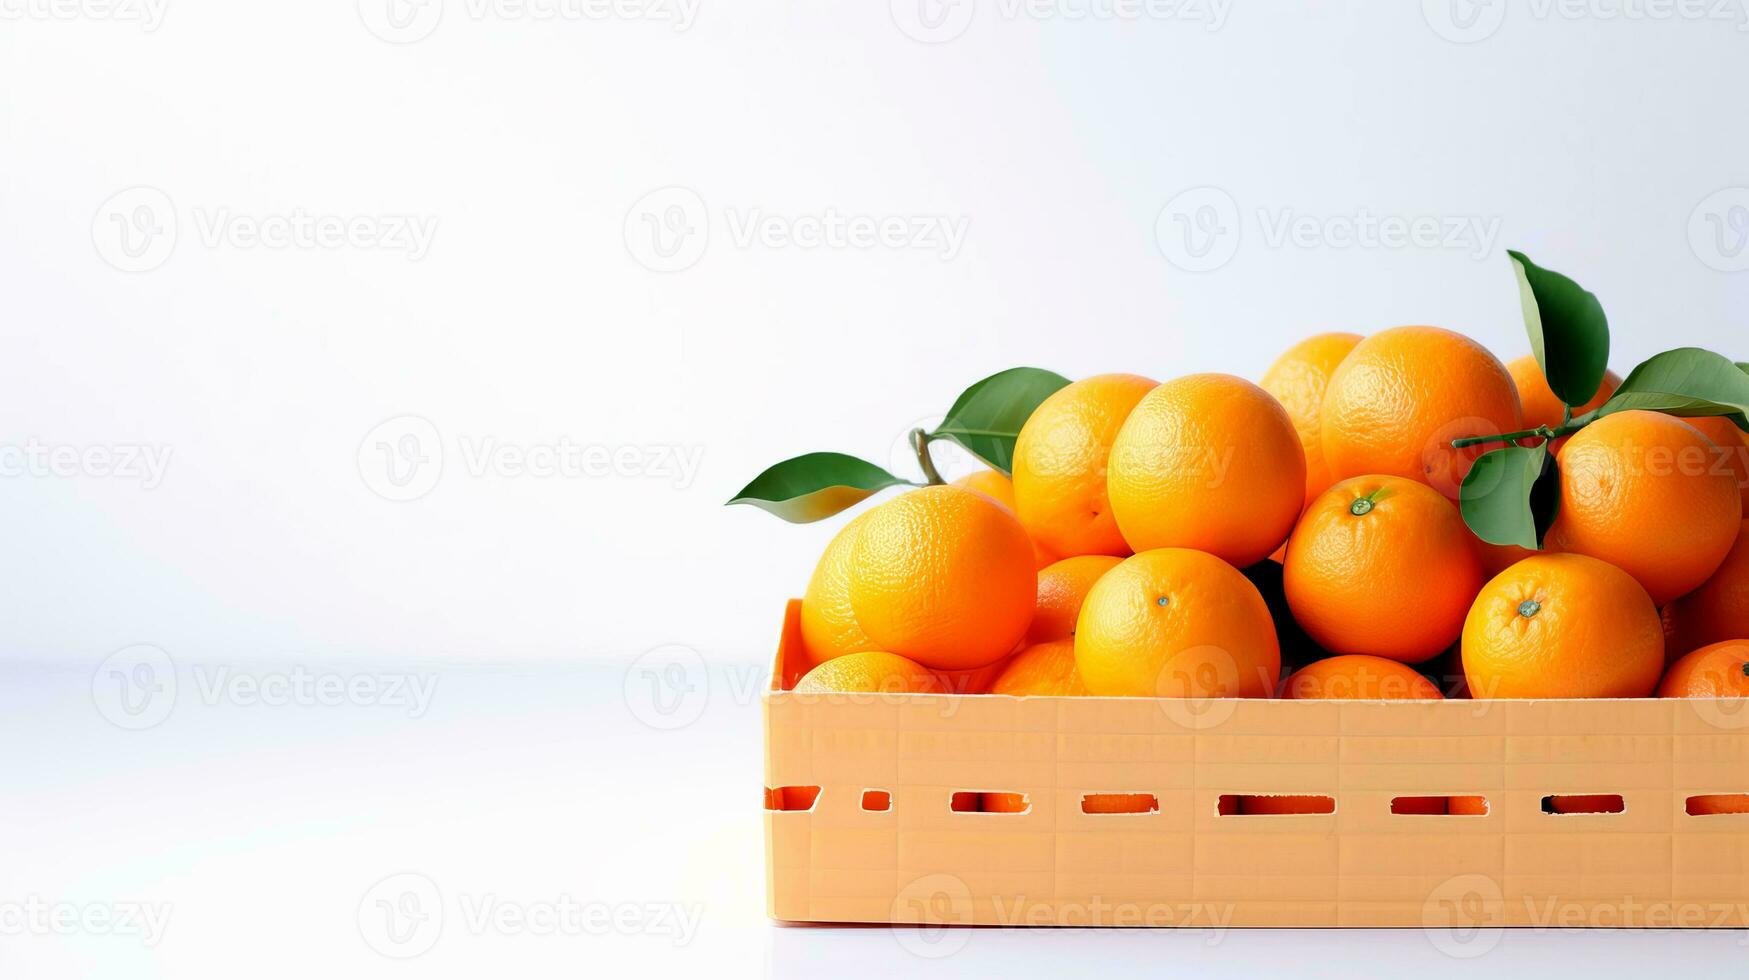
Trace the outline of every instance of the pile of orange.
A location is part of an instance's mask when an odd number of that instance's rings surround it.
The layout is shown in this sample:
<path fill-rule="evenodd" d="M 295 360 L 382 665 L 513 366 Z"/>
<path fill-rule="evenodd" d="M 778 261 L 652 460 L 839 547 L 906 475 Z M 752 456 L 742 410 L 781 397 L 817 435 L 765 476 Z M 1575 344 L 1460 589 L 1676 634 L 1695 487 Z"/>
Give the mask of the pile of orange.
<path fill-rule="evenodd" d="M 1015 440 L 1012 479 L 994 471 L 907 491 L 851 520 L 825 549 L 802 600 L 800 659 L 790 664 L 796 691 L 944 692 L 1019 696 L 1246 697 L 1396 699 L 1749 696 L 1749 439 L 1731 418 L 1682 418 L 1640 410 L 1606 414 L 1557 443 L 1561 505 L 1542 552 L 1485 544 L 1467 526 L 1456 502 L 1466 473 L 1489 445 L 1454 450 L 1452 441 L 1562 424 L 1567 415 L 1532 357 L 1505 364 L 1473 339 L 1441 328 L 1417 326 L 1315 336 L 1286 351 L 1256 383 L 1225 374 L 1193 374 L 1160 383 L 1132 374 L 1097 375 L 1059 389 L 1035 410 Z M 1610 374 L 1596 400 L 1573 414 L 1597 408 L 1620 382 Z M 1437 662 L 1461 663 L 1461 675 L 1429 676 Z M 1285 666 L 1282 637 L 1292 630 L 1295 652 Z M 1267 598 L 1255 583 L 1274 580 L 1281 593 Z"/>

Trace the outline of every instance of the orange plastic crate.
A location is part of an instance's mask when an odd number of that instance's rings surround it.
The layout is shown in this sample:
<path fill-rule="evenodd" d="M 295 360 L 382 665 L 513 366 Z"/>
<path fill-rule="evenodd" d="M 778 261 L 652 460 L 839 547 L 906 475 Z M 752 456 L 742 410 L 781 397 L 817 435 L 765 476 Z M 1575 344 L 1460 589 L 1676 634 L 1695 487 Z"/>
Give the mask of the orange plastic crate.
<path fill-rule="evenodd" d="M 799 649 L 799 601 L 790 601 L 770 689 L 764 695 L 768 911 L 777 920 L 817 922 L 1110 926 L 1749 927 L 1749 814 L 1689 815 L 1691 796 L 1749 793 L 1749 702 L 1671 699 L 1399 702 L 1069 698 L 972 695 L 799 695 L 782 689 L 790 653 Z M 1223 796 L 1296 795 L 1330 798 L 1330 813 L 1232 814 Z M 1393 800 L 1427 796 L 1483 798 L 1484 815 L 1393 813 Z M 1545 813 L 1545 797 L 1584 794 L 1619 796 L 1621 813 Z M 1009 812 L 981 812 L 967 794 L 999 794 Z"/>

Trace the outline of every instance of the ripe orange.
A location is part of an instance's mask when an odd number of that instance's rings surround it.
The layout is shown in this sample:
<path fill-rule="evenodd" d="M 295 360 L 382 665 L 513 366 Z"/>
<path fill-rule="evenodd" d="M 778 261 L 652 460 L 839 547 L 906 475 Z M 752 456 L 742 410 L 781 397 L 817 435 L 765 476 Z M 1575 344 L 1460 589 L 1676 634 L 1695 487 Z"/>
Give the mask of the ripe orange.
<path fill-rule="evenodd" d="M 1744 516 L 1749 516 L 1749 437 L 1730 420 L 1722 416 L 1702 416 L 1682 419 L 1707 437 L 1715 445 L 1711 459 L 1714 467 L 1729 471 L 1738 489 Z"/>
<path fill-rule="evenodd" d="M 1241 567 L 1263 560 L 1286 539 L 1304 503 L 1305 458 L 1291 420 L 1281 405 L 1259 387 L 1230 375 L 1198 373 L 1156 386 L 1138 403 L 1113 444 L 1107 482 L 1113 512 L 1127 542 L 1137 551 L 1171 547 L 1198 548 Z"/>
<path fill-rule="evenodd" d="M 1472 534 L 1480 552 L 1485 578 L 1491 578 L 1520 561 L 1540 553 L 1517 545 L 1498 545 L 1483 541 Z"/>
<path fill-rule="evenodd" d="M 1573 435 L 1560 454 L 1561 496 L 1558 515 L 1547 539 L 1554 549 L 1588 555 L 1614 564 L 1634 576 L 1657 604 L 1666 603 L 1700 586 L 1721 564 L 1737 535 L 1743 512 L 1733 477 L 1715 468 L 1711 442 L 1686 422 L 1663 414 L 1635 410 L 1604 416 Z"/>
<path fill-rule="evenodd" d="M 1291 675 L 1282 685 L 1282 696 L 1287 699 L 1321 700 L 1443 700 L 1443 695 L 1433 683 L 1411 668 L 1398 661 L 1368 655 L 1343 655 L 1316 662 Z"/>
<path fill-rule="evenodd" d="M 1017 513 L 1013 483 L 1010 478 L 995 470 L 984 469 L 975 471 L 952 481 L 951 484 L 985 494 L 1004 506 L 1012 513 Z M 1042 569 L 1057 559 L 1056 555 L 1045 548 L 1034 537 L 1033 544 L 1035 567 Z"/>
<path fill-rule="evenodd" d="M 1027 647 L 1010 659 L 1002 671 L 990 684 L 988 694 L 1023 696 L 1057 695 L 1072 696 L 1086 695 L 1087 691 L 1076 671 L 1074 639 L 1064 638 Z"/>
<path fill-rule="evenodd" d="M 844 654 L 874 649 L 878 647 L 857 624 L 849 599 L 850 563 L 852 547 L 868 514 L 864 513 L 847 523 L 830 542 L 818 562 L 804 593 L 800 616 L 805 662 L 795 668 L 800 672 Z"/>
<path fill-rule="evenodd" d="M 1724 560 L 1704 584 L 1667 607 L 1675 648 L 1673 657 L 1702 646 L 1749 636 L 1749 518 L 1740 523 L 1737 539 Z"/>
<path fill-rule="evenodd" d="M 1664 664 L 1663 633 L 1658 611 L 1641 586 L 1627 573 L 1602 561 L 1577 554 L 1542 554 L 1522 561 L 1484 585 L 1463 626 L 1462 665 L 1473 698 L 1629 698 L 1649 696 L 1657 685 Z"/>
<path fill-rule="evenodd" d="M 1658 697 L 1681 698 L 1749 698 L 1749 639 L 1735 639 L 1708 645 L 1692 651 L 1675 662 L 1666 673 L 1657 691 Z"/>
<path fill-rule="evenodd" d="M 1412 480 L 1388 476 L 1365 476 L 1340 482 L 1318 497 L 1305 512 L 1289 541 L 1284 570 L 1284 589 L 1296 620 L 1321 647 L 1335 652 L 1373 655 L 1414 664 L 1434 657 L 1458 639 L 1470 606 L 1484 582 L 1481 555 L 1456 506 L 1432 488 Z"/>
<path fill-rule="evenodd" d="M 1279 646 L 1268 608 L 1258 590 L 1232 566 L 1206 553 L 1180 547 L 1147 551 L 1126 559 L 1095 582 L 1082 607 L 1074 641 L 1077 668 L 1089 693 L 1100 696 L 1179 697 L 1265 697 L 1272 691 L 1280 670 Z"/>
<path fill-rule="evenodd" d="M 1112 445 L 1130 412 L 1158 382 L 1131 374 L 1104 374 L 1073 382 L 1045 399 L 1025 422 L 1015 442 L 1013 471 L 1017 513 L 1030 534 L 1054 554 L 1068 556 L 1088 554 L 1127 555 L 1131 550 L 1118 530 L 1107 495 L 1107 465 Z"/>
<path fill-rule="evenodd" d="M 982 667 L 966 670 L 941 670 L 935 671 L 941 680 L 946 693 L 965 695 L 975 695 L 989 693 L 990 683 L 1003 671 L 1012 657 L 999 659 Z"/>
<path fill-rule="evenodd" d="M 1259 386 L 1283 404 L 1301 441 L 1306 460 L 1306 485 L 1305 504 L 1309 503 L 1335 481 L 1324 462 L 1321 429 L 1321 410 L 1330 377 L 1341 362 L 1363 338 L 1358 333 L 1332 332 L 1313 336 L 1288 349 L 1264 373 Z"/>
<path fill-rule="evenodd" d="M 1541 368 L 1534 355 L 1526 355 L 1507 363 L 1506 367 L 1520 398 L 1522 413 L 1522 430 L 1546 425 L 1552 427 L 1561 425 L 1567 407 L 1552 391 Z M 1573 408 L 1572 415 L 1576 417 L 1601 407 L 1621 384 L 1621 378 L 1612 371 L 1606 371 L 1598 391 L 1592 399 L 1583 405 Z M 1534 437 L 1520 441 L 1524 445 L 1533 447 L 1544 440 Z M 1566 441 L 1565 437 L 1556 440 L 1551 450 L 1558 453 Z"/>
<path fill-rule="evenodd" d="M 1087 593 L 1098 579 L 1123 560 L 1114 556 L 1098 555 L 1083 555 L 1060 560 L 1039 571 L 1035 611 L 1027 636 L 1028 642 L 1037 643 L 1071 637 Z"/>
<path fill-rule="evenodd" d="M 942 689 L 939 676 L 910 659 L 882 651 L 864 651 L 835 658 L 812 669 L 798 681 L 794 689 L 797 693 L 940 693 Z"/>
<path fill-rule="evenodd" d="M 1239 797 L 1237 812 L 1243 815 L 1279 815 L 1333 812 L 1331 801 L 1325 797 L 1305 795 L 1251 795 Z"/>
<path fill-rule="evenodd" d="M 1461 334 L 1435 327 L 1409 326 L 1390 329 L 1364 339 L 1341 363 L 1330 380 L 1322 412 L 1322 441 L 1325 460 L 1335 480 L 1370 474 L 1394 475 L 1424 482 L 1453 500 L 1473 461 L 1494 444 L 1455 450 L 1450 443 L 1456 438 L 1512 432 L 1520 428 L 1521 412 L 1517 392 L 1504 366 L 1486 348 Z"/>
<path fill-rule="evenodd" d="M 1029 626 L 1037 589 L 1031 541 L 1010 511 L 983 494 L 951 486 L 931 486 L 910 491 L 869 511 L 851 549 L 849 595 L 856 621 L 878 647 L 940 670 L 964 670 L 983 666 L 1012 651 Z"/>

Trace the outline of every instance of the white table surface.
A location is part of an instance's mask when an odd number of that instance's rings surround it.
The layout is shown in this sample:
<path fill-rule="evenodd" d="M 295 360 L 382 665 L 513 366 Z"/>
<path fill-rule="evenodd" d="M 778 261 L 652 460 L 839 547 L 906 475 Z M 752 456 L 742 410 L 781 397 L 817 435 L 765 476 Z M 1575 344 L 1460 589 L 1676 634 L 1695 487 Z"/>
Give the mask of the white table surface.
<path fill-rule="evenodd" d="M 779 926 L 764 919 L 757 666 L 717 668 L 706 684 L 656 710 L 638 673 L 610 663 L 382 666 L 358 662 L 177 664 L 174 691 L 157 674 L 146 714 L 117 714 L 116 686 L 92 665 L 9 664 L 0 669 L 0 835 L 0 974 L 7 977 L 554 976 L 646 974 L 805 977 L 886 976 L 906 972 L 1059 976 L 1096 965 L 1103 975 L 1159 975 L 1446 976 L 1566 974 L 1645 976 L 1673 962 L 1697 977 L 1740 966 L 1749 950 L 1749 932 L 1507 931 L 1472 941 L 1454 958 L 1420 930 L 958 930 L 920 935 L 906 929 Z M 327 677 L 380 683 L 336 704 L 313 703 Z M 301 673 L 309 687 L 284 691 L 291 703 L 264 703 L 251 682 L 277 701 L 276 678 L 295 682 Z M 430 699 L 397 698 L 394 678 Z"/>

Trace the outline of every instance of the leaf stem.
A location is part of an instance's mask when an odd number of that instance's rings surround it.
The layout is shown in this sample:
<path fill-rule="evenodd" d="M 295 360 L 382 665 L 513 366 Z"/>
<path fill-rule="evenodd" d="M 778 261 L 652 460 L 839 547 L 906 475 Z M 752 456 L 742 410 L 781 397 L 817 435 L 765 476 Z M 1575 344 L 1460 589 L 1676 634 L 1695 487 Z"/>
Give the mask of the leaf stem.
<path fill-rule="evenodd" d="M 910 434 L 910 440 L 920 467 L 926 478 L 928 485 L 940 485 L 946 482 L 936 469 L 929 451 L 930 435 L 921 428 L 914 428 Z"/>
<path fill-rule="evenodd" d="M 1570 422 L 1554 427 L 1545 425 L 1531 429 L 1491 436 L 1473 436 L 1453 440 L 1452 447 L 1459 449 L 1486 443 L 1515 443 L 1519 439 L 1535 437 L 1551 440 L 1569 435 L 1583 427 L 1583 423 L 1576 424 Z"/>

